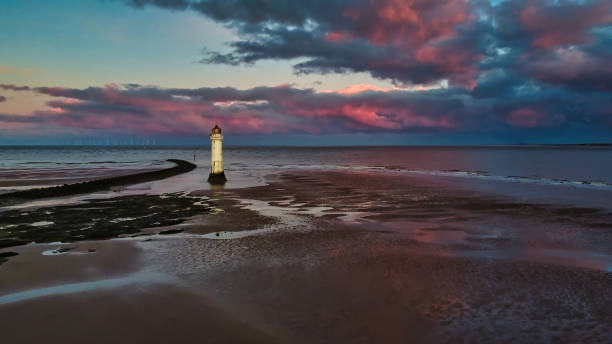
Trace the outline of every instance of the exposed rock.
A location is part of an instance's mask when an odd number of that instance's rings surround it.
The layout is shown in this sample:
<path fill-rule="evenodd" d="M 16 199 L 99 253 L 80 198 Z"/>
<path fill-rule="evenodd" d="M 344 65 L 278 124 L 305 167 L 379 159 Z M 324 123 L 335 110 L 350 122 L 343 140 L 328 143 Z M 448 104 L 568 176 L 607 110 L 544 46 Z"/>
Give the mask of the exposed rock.
<path fill-rule="evenodd" d="M 172 229 L 170 230 L 164 230 L 159 232 L 158 234 L 163 235 L 177 234 L 182 232 L 185 230 L 181 229 Z"/>
<path fill-rule="evenodd" d="M 167 178 L 191 171 L 198 166 L 186 161 L 174 159 L 167 160 L 176 164 L 174 167 L 157 171 L 153 171 L 123 176 L 115 177 L 73 184 L 65 184 L 61 186 L 33 189 L 8 193 L 4 194 L 0 194 L 0 200 L 11 200 L 15 201 L 24 200 L 30 200 L 43 198 L 67 196 L 107 190 L 118 190 L 120 187 L 128 185 L 153 181 Z"/>

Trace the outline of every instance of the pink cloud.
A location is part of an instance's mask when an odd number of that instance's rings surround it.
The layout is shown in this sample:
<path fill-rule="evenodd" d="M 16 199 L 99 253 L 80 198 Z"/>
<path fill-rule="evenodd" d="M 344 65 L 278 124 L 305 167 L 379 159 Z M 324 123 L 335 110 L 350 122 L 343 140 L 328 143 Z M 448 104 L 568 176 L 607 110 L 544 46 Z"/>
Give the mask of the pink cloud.
<path fill-rule="evenodd" d="M 359 34 L 369 39 L 371 43 L 378 45 L 393 44 L 406 47 L 452 38 L 456 35 L 456 29 L 457 25 L 470 22 L 472 18 L 470 14 L 471 8 L 468 1 L 462 0 L 447 0 L 432 2 L 428 0 L 370 0 L 366 6 L 348 8 L 343 12 L 344 16 L 355 22 L 356 30 Z"/>
<path fill-rule="evenodd" d="M 603 2 L 579 5 L 580 4 L 562 6 L 548 5 L 548 2 L 540 1 L 530 1 L 526 7 L 522 9 L 519 16 L 521 22 L 525 29 L 533 35 L 532 45 L 537 48 L 546 49 L 564 45 L 579 44 L 589 43 L 591 41 L 590 30 L 595 26 L 612 22 L 612 2 Z"/>
<path fill-rule="evenodd" d="M 551 116 L 544 112 L 534 110 L 530 108 L 520 108 L 511 112 L 507 118 L 507 122 L 512 125 L 518 127 L 532 128 L 557 125 L 566 122 L 566 117 L 562 114 L 556 113 Z"/>
<path fill-rule="evenodd" d="M 388 92 L 393 90 L 397 90 L 401 89 L 396 87 L 390 88 L 382 88 L 374 85 L 366 84 L 357 84 L 353 85 L 350 85 L 345 88 L 335 91 L 339 94 L 348 95 L 356 94 L 368 91 L 381 92 Z M 324 91 L 330 93 L 334 91 Z"/>
<path fill-rule="evenodd" d="M 429 0 L 371 0 L 364 6 L 347 8 L 343 13 L 344 17 L 350 21 L 353 29 L 349 34 L 333 31 L 328 34 L 327 41 L 344 42 L 350 37 L 363 37 L 375 46 L 394 47 L 403 53 L 398 57 L 385 57 L 379 62 L 367 65 L 370 70 L 387 69 L 407 70 L 416 69 L 428 64 L 436 75 L 445 75 L 454 83 L 470 89 L 475 88 L 478 71 L 474 65 L 484 57 L 475 52 L 471 42 L 452 42 L 453 38 L 457 37 L 459 25 L 470 26 L 474 20 L 473 9 L 467 0 L 446 0 L 433 2 Z"/>
<path fill-rule="evenodd" d="M 32 129 L 38 127 L 33 123 L 8 121 L 2 120 L 0 120 L 0 129 L 7 132 L 14 131 L 23 131 L 27 129 Z"/>
<path fill-rule="evenodd" d="M 335 32 L 331 31 L 333 32 L 328 32 L 325 37 L 326 40 L 330 42 L 345 42 L 350 40 L 353 39 L 353 35 L 351 33 L 347 32 Z"/>
<path fill-rule="evenodd" d="M 129 88 L 110 87 L 78 89 L 40 88 L 37 92 L 56 95 L 57 99 L 47 103 L 48 109 L 33 112 L 30 116 L 0 115 L 0 120 L 7 127 L 56 128 L 79 130 L 111 131 L 115 133 L 157 135 L 202 135 L 217 123 L 233 134 L 281 134 L 302 133 L 317 134 L 359 132 L 457 131 L 490 124 L 499 119 L 479 115 L 471 106 L 473 100 L 465 102 L 466 92 L 455 88 L 426 91 L 399 90 L 367 84 L 355 84 L 334 92 L 323 93 L 310 89 L 298 89 L 291 86 L 275 87 L 259 87 L 243 90 L 227 88 L 173 89 L 134 86 Z M 506 115 L 502 120 L 503 125 L 527 128 L 559 125 L 568 121 L 561 107 L 554 109 L 545 104 L 518 107 Z"/>

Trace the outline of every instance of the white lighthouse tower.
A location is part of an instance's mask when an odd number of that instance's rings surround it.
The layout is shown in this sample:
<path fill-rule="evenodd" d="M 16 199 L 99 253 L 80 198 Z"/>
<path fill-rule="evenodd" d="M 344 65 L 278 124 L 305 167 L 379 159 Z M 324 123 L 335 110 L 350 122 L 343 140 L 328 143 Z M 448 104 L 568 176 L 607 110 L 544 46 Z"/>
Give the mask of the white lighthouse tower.
<path fill-rule="evenodd" d="M 210 135 L 211 145 L 211 167 L 208 182 L 212 184 L 223 184 L 227 181 L 224 173 L 222 153 L 222 142 L 223 138 L 221 128 L 216 124 Z"/>

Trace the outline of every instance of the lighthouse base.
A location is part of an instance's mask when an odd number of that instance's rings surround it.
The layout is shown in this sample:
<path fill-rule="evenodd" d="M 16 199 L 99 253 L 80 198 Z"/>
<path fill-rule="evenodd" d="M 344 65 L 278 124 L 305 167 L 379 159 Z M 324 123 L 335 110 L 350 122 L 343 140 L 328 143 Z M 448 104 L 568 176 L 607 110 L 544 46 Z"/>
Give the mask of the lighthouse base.
<path fill-rule="evenodd" d="M 225 175 L 224 172 L 220 172 L 222 173 L 210 173 L 209 175 L 208 182 L 211 184 L 216 185 L 220 185 L 225 184 L 227 180 Z"/>

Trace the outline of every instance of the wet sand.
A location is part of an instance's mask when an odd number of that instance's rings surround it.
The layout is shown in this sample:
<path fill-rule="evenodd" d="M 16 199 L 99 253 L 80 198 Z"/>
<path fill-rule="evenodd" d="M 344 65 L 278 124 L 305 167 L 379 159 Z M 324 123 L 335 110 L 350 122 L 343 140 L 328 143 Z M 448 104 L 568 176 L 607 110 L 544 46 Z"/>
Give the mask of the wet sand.
<path fill-rule="evenodd" d="M 104 240 L 73 243 L 57 243 L 20 246 L 4 250 L 18 253 L 18 256 L 12 257 L 2 266 L 0 284 L 0 296 L 30 290 L 66 284 L 91 281 L 122 276 L 138 271 L 141 267 L 140 249 L 131 241 Z M 63 247 L 70 250 L 60 254 L 52 253 Z"/>
<path fill-rule="evenodd" d="M 247 325 L 208 301 L 203 297 L 183 288 L 154 284 L 138 285 L 126 287 L 49 297 L 1 306 L 0 318 L 3 340 L 7 343 L 107 343 L 112 341 L 121 343 L 282 343 L 279 339 Z"/>
<path fill-rule="evenodd" d="M 410 177 L 394 178 L 366 172 L 313 172 L 301 171 L 267 175 L 268 185 L 241 189 L 220 189 L 197 192 L 191 196 L 204 197 L 216 210 L 196 216 L 181 225 L 166 227 L 180 229 L 181 233 L 78 243 L 75 252 L 94 247 L 94 253 L 43 256 L 44 245 L 29 245 L 3 249 L 21 253 L 0 266 L 0 281 L 13 281 L 0 286 L 0 313 L 3 335 L 11 342 L 99 342 L 120 341 L 143 342 L 269 342 L 298 343 L 513 342 L 606 343 L 612 341 L 612 276 L 610 272 L 611 214 L 605 210 L 520 202 L 452 189 L 430 180 Z M 26 300 L 10 302 L 12 294 L 57 286 L 81 291 L 35 296 Z"/>

